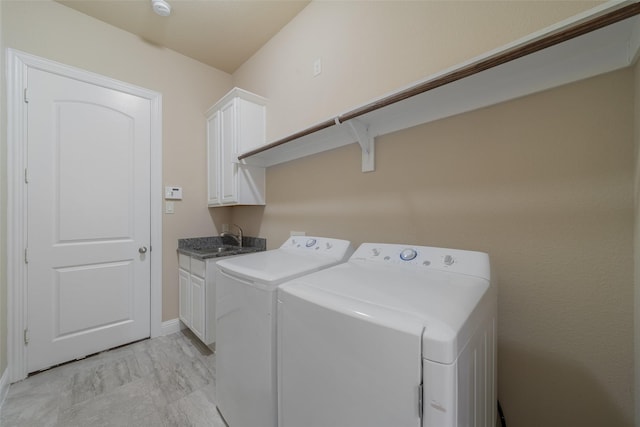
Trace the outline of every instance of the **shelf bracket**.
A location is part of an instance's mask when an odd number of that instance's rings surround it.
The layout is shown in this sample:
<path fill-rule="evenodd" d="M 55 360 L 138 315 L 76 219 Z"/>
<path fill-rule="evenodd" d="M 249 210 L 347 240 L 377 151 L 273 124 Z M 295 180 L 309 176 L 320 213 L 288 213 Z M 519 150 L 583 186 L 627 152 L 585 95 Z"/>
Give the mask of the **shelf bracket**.
<path fill-rule="evenodd" d="M 375 140 L 369 133 L 368 127 L 362 122 L 356 119 L 352 119 L 347 122 L 362 150 L 362 172 L 370 172 L 375 170 Z"/>

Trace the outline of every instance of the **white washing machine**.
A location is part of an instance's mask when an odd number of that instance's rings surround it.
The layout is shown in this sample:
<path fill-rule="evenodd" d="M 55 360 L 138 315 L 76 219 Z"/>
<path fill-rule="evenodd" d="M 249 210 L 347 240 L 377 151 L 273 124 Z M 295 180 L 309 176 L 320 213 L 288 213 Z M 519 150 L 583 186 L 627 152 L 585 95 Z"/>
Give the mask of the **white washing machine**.
<path fill-rule="evenodd" d="M 278 290 L 278 418 L 280 427 L 481 427 L 496 426 L 496 289 L 491 285 L 489 258 L 485 253 L 427 247 L 365 243 L 359 247 L 346 263 L 284 283 Z"/>
<path fill-rule="evenodd" d="M 290 237 L 280 248 L 217 261 L 216 287 L 216 398 L 218 410 L 230 427 L 277 427 L 276 352 L 276 288 L 285 281 L 345 262 L 354 251 L 349 241 L 329 238 L 307 237 Z"/>

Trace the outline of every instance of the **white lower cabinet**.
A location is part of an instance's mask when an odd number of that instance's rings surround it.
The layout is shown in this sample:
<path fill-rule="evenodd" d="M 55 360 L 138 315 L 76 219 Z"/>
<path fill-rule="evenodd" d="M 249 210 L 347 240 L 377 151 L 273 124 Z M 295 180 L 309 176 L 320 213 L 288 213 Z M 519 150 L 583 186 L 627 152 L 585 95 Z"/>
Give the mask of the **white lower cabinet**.
<path fill-rule="evenodd" d="M 200 340 L 209 345 L 215 342 L 215 258 L 210 260 L 202 260 L 179 253 L 179 318 Z"/>

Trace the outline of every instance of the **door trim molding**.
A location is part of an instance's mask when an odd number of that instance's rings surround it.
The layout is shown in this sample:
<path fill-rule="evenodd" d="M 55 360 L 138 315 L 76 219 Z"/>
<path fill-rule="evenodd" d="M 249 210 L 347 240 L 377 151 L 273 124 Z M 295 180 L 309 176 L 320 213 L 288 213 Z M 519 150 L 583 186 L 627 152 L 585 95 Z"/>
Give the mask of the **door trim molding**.
<path fill-rule="evenodd" d="M 2 407 L 9 390 L 10 383 L 9 382 L 9 369 L 5 369 L 0 378 L 0 414 L 2 411 Z"/>
<path fill-rule="evenodd" d="M 23 336 L 27 320 L 26 266 L 24 259 L 27 240 L 25 176 L 26 152 L 26 109 L 24 89 L 27 83 L 27 71 L 32 68 L 75 79 L 84 82 L 117 90 L 149 100 L 151 105 L 151 175 L 150 179 L 151 189 L 151 216 L 150 221 L 151 249 L 150 337 L 162 336 L 162 138 L 162 97 L 160 93 L 13 49 L 7 49 L 7 205 L 7 273 L 8 285 L 7 306 L 8 334 L 7 341 L 9 378 L 12 383 L 27 377 L 27 354 Z"/>

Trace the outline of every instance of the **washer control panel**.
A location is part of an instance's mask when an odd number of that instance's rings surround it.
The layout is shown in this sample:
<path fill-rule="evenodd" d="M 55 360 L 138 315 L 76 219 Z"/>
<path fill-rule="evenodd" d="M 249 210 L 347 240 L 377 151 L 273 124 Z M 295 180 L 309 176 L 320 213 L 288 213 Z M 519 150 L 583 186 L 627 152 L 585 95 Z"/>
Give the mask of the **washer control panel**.
<path fill-rule="evenodd" d="M 304 252 L 310 252 L 332 256 L 339 258 L 349 257 L 353 253 L 353 249 L 349 241 L 345 240 L 321 237 L 301 236 L 291 236 L 281 247 L 281 249 Z"/>
<path fill-rule="evenodd" d="M 410 268 L 421 268 L 448 271 L 490 279 L 489 257 L 486 253 L 454 249 L 394 244 L 363 243 L 352 255 L 351 260 L 373 262 Z"/>

